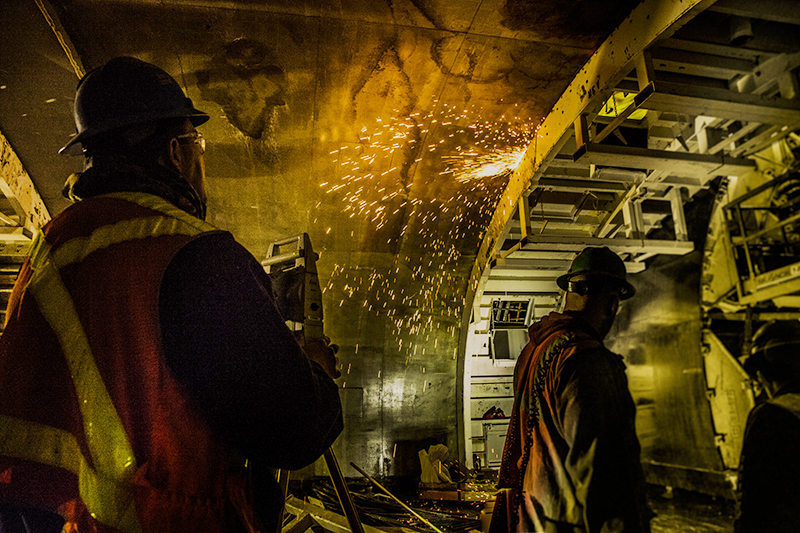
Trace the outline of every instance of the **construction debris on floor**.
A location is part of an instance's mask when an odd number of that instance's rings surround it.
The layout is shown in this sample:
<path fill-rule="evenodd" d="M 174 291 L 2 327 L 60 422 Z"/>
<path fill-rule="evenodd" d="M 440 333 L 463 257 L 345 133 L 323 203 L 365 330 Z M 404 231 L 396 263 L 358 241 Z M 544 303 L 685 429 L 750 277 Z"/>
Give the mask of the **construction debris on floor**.
<path fill-rule="evenodd" d="M 441 531 L 451 533 L 479 533 L 487 530 L 491 501 L 496 490 L 492 480 L 471 480 L 467 482 L 434 485 L 426 484 L 412 485 L 392 484 L 389 489 L 425 521 L 415 517 L 405 508 L 364 480 L 348 480 L 348 485 L 365 533 L 405 533 Z M 648 495 L 655 515 L 651 523 L 652 533 L 728 533 L 733 531 L 735 504 L 728 500 L 685 491 L 674 491 L 654 486 Z M 316 532 L 350 533 L 350 529 L 330 480 L 319 478 L 292 486 L 292 495 L 287 500 L 283 533 L 304 533 L 310 529 Z"/>
<path fill-rule="evenodd" d="M 411 531 L 420 531 L 429 532 L 433 529 L 423 521 L 413 515 L 401 505 L 384 494 L 376 492 L 369 484 L 348 482 L 354 504 L 364 525 L 379 528 L 384 531 L 401 528 Z M 407 492 L 401 488 L 397 493 L 413 510 L 417 514 L 438 528 L 447 532 L 464 533 L 474 530 L 481 531 L 480 514 L 484 502 L 441 502 L 417 499 L 414 494 L 410 499 Z M 323 479 L 312 482 L 307 500 L 321 507 L 342 516 L 343 512 L 330 480 Z"/>

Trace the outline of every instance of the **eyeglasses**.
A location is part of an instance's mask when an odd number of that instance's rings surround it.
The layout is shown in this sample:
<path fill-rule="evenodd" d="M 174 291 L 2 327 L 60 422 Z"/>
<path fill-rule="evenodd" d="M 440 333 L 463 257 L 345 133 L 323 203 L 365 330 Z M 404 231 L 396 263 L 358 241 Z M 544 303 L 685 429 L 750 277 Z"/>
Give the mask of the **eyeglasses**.
<path fill-rule="evenodd" d="M 201 154 L 205 153 L 206 145 L 206 141 L 200 132 L 195 131 L 192 132 L 175 136 L 175 138 L 181 140 L 185 139 L 189 139 L 193 142 L 199 145 Z"/>

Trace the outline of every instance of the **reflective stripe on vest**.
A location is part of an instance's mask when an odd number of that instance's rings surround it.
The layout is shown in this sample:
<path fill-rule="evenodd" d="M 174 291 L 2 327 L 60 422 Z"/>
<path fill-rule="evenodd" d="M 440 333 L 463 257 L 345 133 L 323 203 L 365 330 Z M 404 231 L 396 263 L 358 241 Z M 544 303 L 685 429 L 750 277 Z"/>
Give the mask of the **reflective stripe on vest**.
<path fill-rule="evenodd" d="M 130 442 L 97 367 L 87 338 L 71 297 L 61 278 L 59 270 L 69 264 L 79 262 L 92 253 L 118 243 L 149 237 L 168 235 L 195 235 L 217 229 L 153 195 L 138 193 L 117 193 L 104 196 L 127 200 L 164 214 L 130 220 L 99 228 L 89 236 L 70 240 L 53 252 L 41 231 L 37 232 L 32 247 L 30 260 L 32 275 L 27 289 L 33 296 L 42 315 L 55 334 L 69 367 L 84 424 L 84 431 L 94 468 L 89 465 L 80 450 L 75 436 L 64 430 L 0 414 L 0 454 L 66 469 L 78 477 L 80 497 L 93 517 L 99 522 L 127 533 L 137 533 L 141 531 L 135 507 L 132 482 L 137 466 Z"/>

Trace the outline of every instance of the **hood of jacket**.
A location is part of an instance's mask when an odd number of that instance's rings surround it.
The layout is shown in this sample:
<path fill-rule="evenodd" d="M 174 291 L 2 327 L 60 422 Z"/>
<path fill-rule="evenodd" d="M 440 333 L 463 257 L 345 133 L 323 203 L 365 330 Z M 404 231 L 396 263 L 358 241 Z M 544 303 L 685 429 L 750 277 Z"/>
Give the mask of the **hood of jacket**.
<path fill-rule="evenodd" d="M 78 201 L 99 195 L 120 192 L 141 192 L 153 194 L 162 198 L 190 214 L 205 221 L 206 207 L 205 203 L 186 179 L 177 172 L 162 166 L 150 167 L 146 168 L 129 161 L 123 157 L 106 157 L 92 162 L 85 171 L 70 175 L 66 182 L 62 191 L 63 196 L 73 201 Z"/>
<path fill-rule="evenodd" d="M 563 313 L 551 312 L 540 320 L 534 323 L 528 328 L 529 340 L 535 347 L 543 342 L 551 335 L 557 331 L 569 329 L 572 330 L 580 330 L 599 342 L 603 341 L 598 333 L 591 324 L 584 319 L 577 313 L 567 311 Z"/>

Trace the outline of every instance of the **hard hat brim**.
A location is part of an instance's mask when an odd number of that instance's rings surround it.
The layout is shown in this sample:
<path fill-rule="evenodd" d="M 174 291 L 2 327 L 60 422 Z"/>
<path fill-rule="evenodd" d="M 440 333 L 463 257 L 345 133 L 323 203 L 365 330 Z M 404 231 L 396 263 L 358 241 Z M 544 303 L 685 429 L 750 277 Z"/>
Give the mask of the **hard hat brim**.
<path fill-rule="evenodd" d="M 145 116 L 141 116 L 127 119 L 123 118 L 103 129 L 86 130 L 76 135 L 59 150 L 59 155 L 82 155 L 83 151 L 79 144 L 93 137 L 104 134 L 127 127 L 167 118 L 175 118 L 184 117 L 190 120 L 195 127 L 205 123 L 211 118 L 208 114 L 191 106 L 193 109 L 171 116 L 165 116 L 161 113 L 155 113 L 151 120 Z"/>

